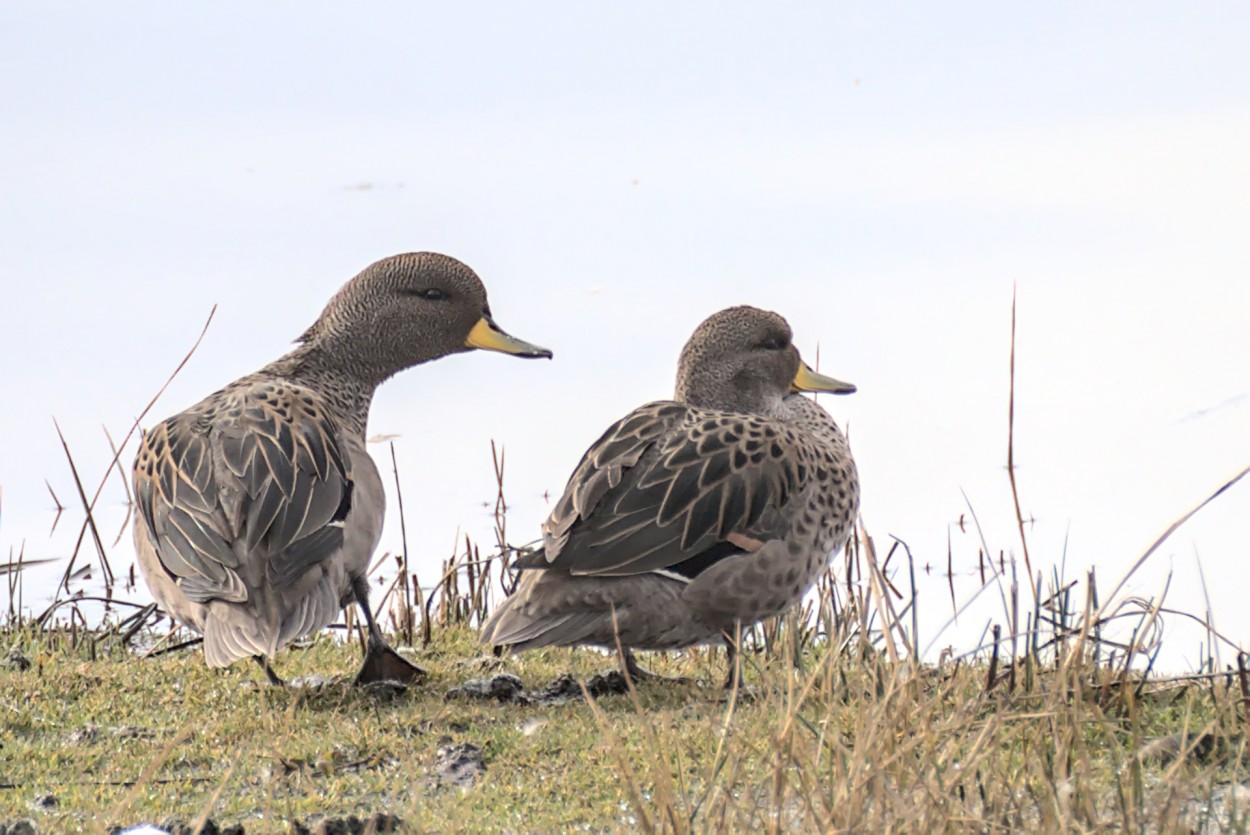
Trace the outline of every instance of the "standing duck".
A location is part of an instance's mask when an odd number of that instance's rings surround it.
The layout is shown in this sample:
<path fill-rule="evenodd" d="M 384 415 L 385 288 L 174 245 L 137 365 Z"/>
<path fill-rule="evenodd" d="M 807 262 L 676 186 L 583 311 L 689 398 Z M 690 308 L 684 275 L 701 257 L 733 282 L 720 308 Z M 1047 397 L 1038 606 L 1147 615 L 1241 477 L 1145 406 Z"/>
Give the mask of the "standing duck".
<path fill-rule="evenodd" d="M 701 323 L 681 352 L 674 399 L 642 405 L 610 427 L 586 452 L 542 529 L 543 548 L 519 558 L 520 583 L 483 624 L 483 643 L 520 650 L 552 645 L 621 646 L 626 672 L 636 679 L 651 676 L 634 662 L 631 649 L 664 650 L 728 640 L 731 686 L 737 670 L 733 631 L 784 611 L 799 601 L 851 534 L 859 497 L 857 471 L 845 438 L 825 410 L 796 391 L 855 392 L 854 386 L 816 373 L 799 358 L 788 323 L 775 313 L 741 305 L 721 311 Z"/>
<path fill-rule="evenodd" d="M 479 348 L 528 357 L 551 357 L 551 351 L 511 337 L 494 324 L 482 283 L 470 268 L 449 256 L 414 252 L 376 261 L 342 287 L 291 352 L 145 432 L 132 472 L 138 516 L 134 529 L 139 566 L 153 597 L 179 622 L 202 634 L 206 664 L 220 668 L 242 658 L 256 658 L 272 683 L 281 684 L 269 661 L 283 646 L 328 626 L 346 604 L 355 601 L 367 621 L 369 638 L 358 684 L 387 679 L 415 681 L 425 674 L 386 645 L 370 607 L 366 571 L 383 529 L 384 495 L 379 473 L 365 446 L 365 430 L 372 397 L 377 386 L 401 370 L 444 356 Z"/>

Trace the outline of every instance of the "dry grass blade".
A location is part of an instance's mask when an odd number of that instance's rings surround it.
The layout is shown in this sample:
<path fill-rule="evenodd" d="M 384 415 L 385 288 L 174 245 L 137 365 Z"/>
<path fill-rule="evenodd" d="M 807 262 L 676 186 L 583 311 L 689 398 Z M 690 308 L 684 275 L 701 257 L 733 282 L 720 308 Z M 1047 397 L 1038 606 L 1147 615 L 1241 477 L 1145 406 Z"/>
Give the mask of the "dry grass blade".
<path fill-rule="evenodd" d="M 202 833 L 205 829 L 212 812 L 217 805 L 226 787 L 230 782 L 245 752 L 240 748 L 234 755 L 227 770 L 210 797 L 204 804 L 204 808 L 196 821 L 192 825 L 190 830 L 194 833 Z"/>
<path fill-rule="evenodd" d="M 58 524 L 65 510 L 65 508 L 60 501 L 48 480 L 45 478 L 45 485 L 54 503 L 56 512 L 49 533 L 49 537 L 54 535 Z"/>
<path fill-rule="evenodd" d="M 56 561 L 54 558 L 44 558 L 40 559 L 20 559 L 12 562 L 0 563 L 0 576 L 12 573 L 15 574 L 27 568 L 38 565 L 52 563 Z"/>
<path fill-rule="evenodd" d="M 1250 466 L 1247 466 L 1226 482 L 1206 498 L 1177 519 L 1158 537 L 1121 578 L 1095 614 L 1095 618 L 1101 619 L 1105 608 L 1113 601 L 1130 579 L 1164 543 L 1182 526 L 1205 507 L 1226 492 L 1248 474 L 1250 474 Z"/>
<path fill-rule="evenodd" d="M 1033 575 L 1021 508 L 1015 472 L 1014 453 L 1015 377 L 1016 327 L 1016 289 L 1013 284 L 1011 316 L 1010 380 L 1009 387 L 1009 410 L 1008 415 L 1009 423 L 1007 461 L 1007 468 L 1025 566 L 1030 578 L 1030 589 L 1034 588 L 1031 579 Z"/>
<path fill-rule="evenodd" d="M 88 499 L 72 454 L 57 420 L 53 418 L 54 425 L 65 454 L 85 513 L 84 528 L 90 531 L 100 561 L 101 569 L 104 573 L 106 586 L 111 587 L 113 578 L 104 546 L 94 519 L 93 511 L 94 501 Z M 68 584 L 78 551 L 77 545 L 63 578 L 61 587 L 68 593 Z"/>
<path fill-rule="evenodd" d="M 109 471 L 115 470 L 121 483 L 126 500 L 126 512 L 113 544 L 114 548 L 120 543 L 133 514 L 134 505 L 129 481 L 123 467 L 117 466 Z M 102 428 L 111 449 L 114 461 L 120 461 L 121 450 L 115 443 L 106 426 Z"/>
<path fill-rule="evenodd" d="M 156 772 L 174 753 L 181 745 L 191 738 L 194 733 L 194 729 L 188 726 L 183 728 L 171 738 L 134 781 L 130 792 L 122 798 L 109 814 L 106 821 L 115 823 L 122 820 L 128 808 L 133 804 L 140 794 L 151 782 Z"/>
<path fill-rule="evenodd" d="M 610 731 L 610 724 L 594 696 L 586 687 L 584 682 L 579 679 L 578 684 L 586 703 L 602 733 L 603 744 L 608 748 L 620 771 L 620 776 L 636 818 L 636 824 L 641 831 L 652 834 L 657 828 L 647 813 L 648 805 L 644 800 L 637 774 L 632 764 Z"/>
<path fill-rule="evenodd" d="M 409 582 L 410 565 L 405 512 L 401 482 L 399 476 L 395 447 L 393 440 L 389 445 L 395 483 L 401 534 L 401 559 L 395 583 L 392 588 L 398 585 L 402 590 L 401 633 L 404 637 L 406 643 L 410 645 L 414 643 L 414 625 L 415 616 L 412 604 L 411 586 Z M 384 611 L 391 592 L 389 588 L 379 605 L 379 611 Z"/>
<path fill-rule="evenodd" d="M 117 446 L 94 497 L 91 501 L 87 500 L 85 490 L 79 477 L 68 445 L 57 423 L 56 428 L 70 465 L 86 514 L 84 529 L 89 527 L 101 558 L 102 569 L 106 574 L 107 585 L 111 587 L 113 579 L 101 539 L 92 515 L 95 502 L 114 467 L 121 469 L 119 464 L 120 456 L 144 418 L 175 378 L 185 366 L 200 345 L 217 310 L 214 304 L 199 335 L 188 352 L 145 407 L 135 419 L 120 446 Z M 58 591 L 62 589 L 68 592 L 68 582 L 80 547 L 76 544 Z M 79 545 L 83 535 L 80 530 Z"/>
<path fill-rule="evenodd" d="M 12 597 L 0 667 L 0 711 L 5 729 L 0 820 L 30 816 L 31 798 L 55 792 L 56 803 L 38 811 L 41 830 L 64 831 L 180 816 L 197 827 L 242 823 L 248 831 L 315 831 L 317 815 L 367 816 L 383 807 L 413 829 L 457 831 L 1047 831 L 1250 831 L 1243 790 L 1250 747 L 1250 664 L 1235 643 L 1216 631 L 1213 612 L 1176 614 L 1203 629 L 1201 674 L 1165 678 L 1154 674 L 1169 586 L 1152 597 L 1101 596 L 1094 571 L 1067 578 L 1065 564 L 1036 573 L 1004 548 L 990 548 L 970 500 L 958 527 L 975 537 L 970 554 L 960 554 L 961 538 L 926 555 L 897 537 L 882 561 L 861 518 L 843 560 L 824 574 L 799 609 L 735 635 L 749 686 L 737 678 L 730 689 L 630 681 L 625 695 L 589 685 L 603 657 L 592 652 L 546 648 L 501 660 L 482 658 L 474 626 L 509 579 L 503 446 L 491 444 L 496 484 L 494 551 L 488 554 L 460 530 L 428 594 L 411 571 L 400 492 L 402 551 L 392 545 L 373 564 L 399 568 L 381 602 L 403 595 L 399 630 L 421 628 L 432 685 L 387 694 L 347 687 L 332 679 L 301 690 L 250 686 L 259 674 L 247 664 L 217 671 L 181 649 L 192 645 L 150 605 L 86 595 L 54 600 L 38 619 L 22 621 L 12 615 L 22 555 L 1 566 Z M 279 663 L 289 679 L 353 668 L 356 654 L 338 631 L 285 651 Z M 993 584 L 1002 603 L 972 648 L 929 651 Z M 451 792 L 440 770 L 443 750 L 476 750 L 484 769 Z M 505 665 L 548 688 L 531 690 L 502 674 L 473 684 L 508 684 L 508 694 L 475 700 L 463 678 Z M 706 681 L 713 653 L 697 649 L 672 655 L 670 671 Z M 1014 299 L 1008 467 L 1020 541 L 1026 530 L 1014 481 Z M 1171 527 L 1132 568 L 1134 572 L 1186 520 L 1250 471 L 1249 467 Z M 938 635 L 921 635 L 921 603 L 936 600 Z M 917 589 L 917 575 L 930 570 L 947 585 L 930 598 Z M 1236 650 L 1236 669 L 1216 670 L 1214 660 L 1225 645 Z M 102 623 L 87 620 L 97 600 L 111 607 Z M 1145 756 L 1171 739 L 1169 763 Z M 78 484 L 89 517 L 95 503 Z M 137 663 L 131 641 L 148 647 Z M 124 449 L 108 439 L 115 464 Z M 391 446 L 396 487 L 402 482 Z"/>

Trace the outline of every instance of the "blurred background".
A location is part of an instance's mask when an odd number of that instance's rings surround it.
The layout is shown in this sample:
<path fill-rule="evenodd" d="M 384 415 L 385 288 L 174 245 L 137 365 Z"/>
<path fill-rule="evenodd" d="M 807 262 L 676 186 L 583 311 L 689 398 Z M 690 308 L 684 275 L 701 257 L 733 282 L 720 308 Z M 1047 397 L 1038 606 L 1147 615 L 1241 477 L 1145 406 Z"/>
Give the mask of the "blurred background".
<path fill-rule="evenodd" d="M 285 352 L 340 284 L 378 257 L 425 248 L 455 255 L 480 272 L 501 326 L 555 351 L 552 364 L 474 352 L 417 368 L 384 385 L 375 400 L 369 434 L 393 440 L 414 567 L 429 581 L 463 538 L 493 544 L 495 481 L 490 442 L 505 450 L 509 540 L 530 541 L 586 446 L 634 405 L 671 395 L 677 353 L 697 323 L 720 307 L 747 302 L 785 314 L 807 359 L 860 391 L 821 401 L 849 433 L 863 480 L 863 522 L 883 554 L 894 536 L 908 543 L 917 564 L 922 636 L 963 651 L 976 645 L 988 618 L 1003 619 L 1000 592 L 981 595 L 950 629 L 949 563 L 960 603 L 979 589 L 978 550 L 1022 556 L 1006 466 L 1013 292 L 1017 297 L 1014 448 L 1033 570 L 1083 581 L 1091 565 L 1108 588 L 1173 520 L 1250 463 L 1250 61 L 1250 7 L 1236 3 L 893 4 L 803 3 L 466 4 L 231 2 L 208 4 L 6 2 L 0 9 L 0 106 L 5 114 L 0 199 L 0 560 L 57 558 L 23 577 L 25 609 L 51 597 L 84 518 L 55 418 L 90 494 L 129 428 L 217 311 L 200 348 L 143 422 L 148 426 Z M 1250 485 L 1237 485 L 1174 535 L 1128 583 L 1127 592 L 1157 596 L 1171 578 L 1167 604 L 1213 620 L 1234 642 L 1249 640 Z M 103 542 L 119 575 L 133 561 L 121 479 L 112 474 L 96 509 Z M 1196 665 L 1202 633 L 1172 620 L 1161 666 L 1183 671 Z M 394 499 L 389 443 L 372 446 Z M 381 548 L 401 547 L 395 502 Z"/>

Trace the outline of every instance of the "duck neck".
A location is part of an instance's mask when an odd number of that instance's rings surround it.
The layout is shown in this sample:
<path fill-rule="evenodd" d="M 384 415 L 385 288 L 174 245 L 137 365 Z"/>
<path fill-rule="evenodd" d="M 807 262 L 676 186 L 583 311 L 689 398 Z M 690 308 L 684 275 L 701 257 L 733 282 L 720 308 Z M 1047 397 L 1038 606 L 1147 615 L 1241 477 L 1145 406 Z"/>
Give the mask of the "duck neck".
<path fill-rule="evenodd" d="M 728 382 L 715 379 L 679 379 L 675 393 L 675 400 L 700 408 L 760 415 L 774 418 L 783 416 L 782 398 L 767 381 L 751 377 L 739 376 Z"/>
<path fill-rule="evenodd" d="M 352 362 L 350 353 L 333 350 L 317 341 L 310 341 L 302 344 L 287 354 L 265 367 L 260 373 L 281 378 L 315 391 L 321 395 L 327 407 L 338 422 L 363 440 L 373 395 L 377 387 L 390 373 L 380 376 L 365 365 Z"/>

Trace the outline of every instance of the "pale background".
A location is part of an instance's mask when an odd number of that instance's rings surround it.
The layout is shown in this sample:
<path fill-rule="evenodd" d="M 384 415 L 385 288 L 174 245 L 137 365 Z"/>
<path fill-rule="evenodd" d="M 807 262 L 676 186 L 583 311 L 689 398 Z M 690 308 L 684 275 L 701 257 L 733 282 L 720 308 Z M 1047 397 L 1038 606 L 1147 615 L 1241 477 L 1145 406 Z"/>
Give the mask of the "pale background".
<path fill-rule="evenodd" d="M 1174 518 L 1250 462 L 1250 235 L 1250 7 L 1242 3 L 960 4 L 830 3 L 436 4 L 7 2 L 0 7 L 0 104 L 4 117 L 0 212 L 1 556 L 66 557 L 82 519 L 52 418 L 59 420 L 90 490 L 111 457 L 101 426 L 119 438 L 193 342 L 214 303 L 219 310 L 202 347 L 151 414 L 148 425 L 284 352 L 340 284 L 377 257 L 424 248 L 456 255 L 481 273 L 502 326 L 556 351 L 552 364 L 470 353 L 405 373 L 380 390 L 369 431 L 396 435 L 411 548 L 427 577 L 461 531 L 490 544 L 491 438 L 506 447 L 510 539 L 529 540 L 587 443 L 632 406 L 670 394 L 677 352 L 696 323 L 719 307 L 746 302 L 784 313 L 808 359 L 861 387 L 854 397 L 821 399 L 850 433 L 863 481 L 863 520 L 879 542 L 904 538 L 921 563 L 945 564 L 949 534 L 961 600 L 974 593 L 977 538 L 954 527 L 970 497 L 992 550 L 1019 554 L 1005 466 L 1011 297 L 1018 288 L 1016 456 L 1034 567 L 1080 579 L 1092 564 L 1108 588 Z M 1155 595 L 1173 570 L 1170 606 L 1203 612 L 1200 560 L 1218 628 L 1248 643 L 1250 485 L 1239 485 L 1182 529 L 1129 584 L 1132 592 Z M 938 641 L 969 649 L 1001 606 L 994 591 Z M 944 579 L 921 583 L 922 634 L 932 637 L 951 612 Z M 1194 666 L 1201 635 L 1173 624 L 1166 660 L 1173 669 Z M 121 521 L 124 493 L 114 477 L 99 514 L 110 547 Z M 46 596 L 63 565 L 26 576 L 27 609 Z M 70 509 L 53 538 L 45 477 Z M 131 560 L 128 534 L 110 553 L 119 567 Z M 394 513 L 382 547 L 399 547 Z M 373 447 L 391 488 L 387 447 Z"/>

